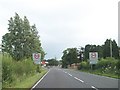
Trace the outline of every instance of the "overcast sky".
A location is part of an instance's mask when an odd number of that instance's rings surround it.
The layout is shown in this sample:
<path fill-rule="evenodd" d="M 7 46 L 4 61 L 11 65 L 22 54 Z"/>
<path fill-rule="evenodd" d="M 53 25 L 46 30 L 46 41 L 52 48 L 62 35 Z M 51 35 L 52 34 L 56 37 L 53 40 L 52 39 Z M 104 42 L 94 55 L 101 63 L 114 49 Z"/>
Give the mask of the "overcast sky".
<path fill-rule="evenodd" d="M 67 48 L 83 46 L 83 47 L 87 44 L 93 44 L 100 45 L 104 44 L 105 40 L 110 38 L 113 40 L 114 38 L 118 44 L 118 1 L 120 0 L 0 0 L 0 42 L 2 37 L 7 31 L 8 25 L 8 21 L 11 17 L 15 16 L 15 12 L 17 12 L 23 19 L 23 16 L 27 16 L 28 20 L 29 20 L 31 25 L 36 24 L 37 29 L 39 32 L 40 38 L 42 45 L 43 48 L 47 54 L 45 58 L 47 58 L 45 59 L 57 57 L 55 58 L 60 59 L 62 55 L 63 50 Z"/>

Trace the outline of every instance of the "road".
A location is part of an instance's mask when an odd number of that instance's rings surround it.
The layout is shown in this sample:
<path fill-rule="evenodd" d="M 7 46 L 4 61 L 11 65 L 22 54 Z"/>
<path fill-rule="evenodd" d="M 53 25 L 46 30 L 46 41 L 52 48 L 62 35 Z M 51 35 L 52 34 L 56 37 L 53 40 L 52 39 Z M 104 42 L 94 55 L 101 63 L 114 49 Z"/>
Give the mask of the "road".
<path fill-rule="evenodd" d="M 106 90 L 106 88 L 109 88 L 108 90 L 110 90 L 110 87 L 111 88 L 112 88 L 111 90 L 118 90 L 119 89 L 114 89 L 114 88 L 118 88 L 118 79 L 115 79 L 102 76 L 96 75 L 91 74 L 78 71 L 67 69 L 63 69 L 55 67 L 54 67 L 50 69 L 49 69 L 48 73 L 40 80 L 37 82 L 38 83 L 34 85 L 33 88 L 89 88 L 89 89 L 91 88 L 93 90 L 101 90 L 102 87 L 102 89 L 105 88 L 104 90 Z"/>

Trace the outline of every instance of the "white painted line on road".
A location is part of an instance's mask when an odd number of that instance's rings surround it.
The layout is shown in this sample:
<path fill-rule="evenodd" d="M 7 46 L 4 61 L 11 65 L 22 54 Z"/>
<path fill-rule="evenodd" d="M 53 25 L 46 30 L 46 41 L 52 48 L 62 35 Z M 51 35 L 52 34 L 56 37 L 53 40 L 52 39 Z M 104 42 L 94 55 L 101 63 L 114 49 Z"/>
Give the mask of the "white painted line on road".
<path fill-rule="evenodd" d="M 67 73 L 66 71 L 65 73 Z"/>
<path fill-rule="evenodd" d="M 74 78 L 78 80 L 77 76 L 76 78 L 75 76 Z"/>
<path fill-rule="evenodd" d="M 83 83 L 84 81 L 76 77 L 74 77 L 75 79 Z"/>
<path fill-rule="evenodd" d="M 37 85 L 39 83 L 43 80 L 45 76 L 49 73 L 50 69 L 49 70 L 38 82 L 31 88 L 31 90 L 35 88 Z"/>
<path fill-rule="evenodd" d="M 96 87 L 92 86 L 90 87 L 96 90 L 98 90 Z"/>
<path fill-rule="evenodd" d="M 83 83 L 84 81 L 80 79 L 78 80 Z"/>
<path fill-rule="evenodd" d="M 72 75 L 68 73 L 69 76 L 73 76 Z"/>

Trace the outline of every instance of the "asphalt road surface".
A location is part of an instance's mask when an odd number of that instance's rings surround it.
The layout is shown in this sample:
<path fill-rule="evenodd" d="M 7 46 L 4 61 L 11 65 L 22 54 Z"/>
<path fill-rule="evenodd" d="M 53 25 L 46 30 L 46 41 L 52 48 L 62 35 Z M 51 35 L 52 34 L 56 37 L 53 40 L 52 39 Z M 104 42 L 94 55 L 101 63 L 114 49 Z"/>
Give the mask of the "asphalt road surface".
<path fill-rule="evenodd" d="M 50 69 L 49 69 L 48 73 L 33 86 L 33 88 L 92 88 L 94 90 L 94 89 L 96 90 L 100 90 L 100 88 L 112 88 L 114 89 L 112 90 L 116 90 L 113 88 L 119 88 L 118 87 L 118 79 L 115 79 L 107 77 L 96 75 L 91 74 L 78 71 L 67 69 L 63 69 L 55 67 L 54 67 Z"/>

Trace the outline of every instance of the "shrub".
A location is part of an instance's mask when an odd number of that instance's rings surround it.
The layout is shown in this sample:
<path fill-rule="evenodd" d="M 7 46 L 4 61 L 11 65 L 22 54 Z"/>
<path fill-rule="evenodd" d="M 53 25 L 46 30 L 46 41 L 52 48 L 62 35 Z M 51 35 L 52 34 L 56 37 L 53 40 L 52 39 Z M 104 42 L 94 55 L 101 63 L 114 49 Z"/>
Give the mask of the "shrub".
<path fill-rule="evenodd" d="M 18 81 L 22 81 L 20 80 L 27 78 L 27 76 L 33 75 L 34 74 L 38 72 L 40 73 L 41 71 L 41 67 L 37 68 L 37 64 L 36 66 L 31 59 L 26 59 L 21 61 L 17 61 L 13 60 L 10 56 L 6 54 L 7 55 L 3 56 L 2 61 L 3 62 L 2 65 L 2 79 L 3 87 L 7 87 L 10 86 L 11 83 L 16 80 Z"/>
<path fill-rule="evenodd" d="M 103 59 L 99 60 L 97 64 L 96 65 L 96 69 L 100 69 L 99 70 L 101 69 L 101 72 L 104 73 L 117 73 L 118 70 L 117 69 L 118 67 L 117 66 L 118 60 L 116 60 L 113 58 L 105 58 L 107 59 Z"/>
<path fill-rule="evenodd" d="M 90 67 L 89 63 L 85 61 L 81 62 L 78 68 L 79 69 L 89 69 Z"/>
<path fill-rule="evenodd" d="M 12 66 L 13 66 L 11 58 L 7 58 L 9 57 L 5 55 L 2 59 L 3 59 L 2 62 L 2 83 L 11 83 L 13 80 L 12 73 L 13 69 L 12 71 Z"/>

